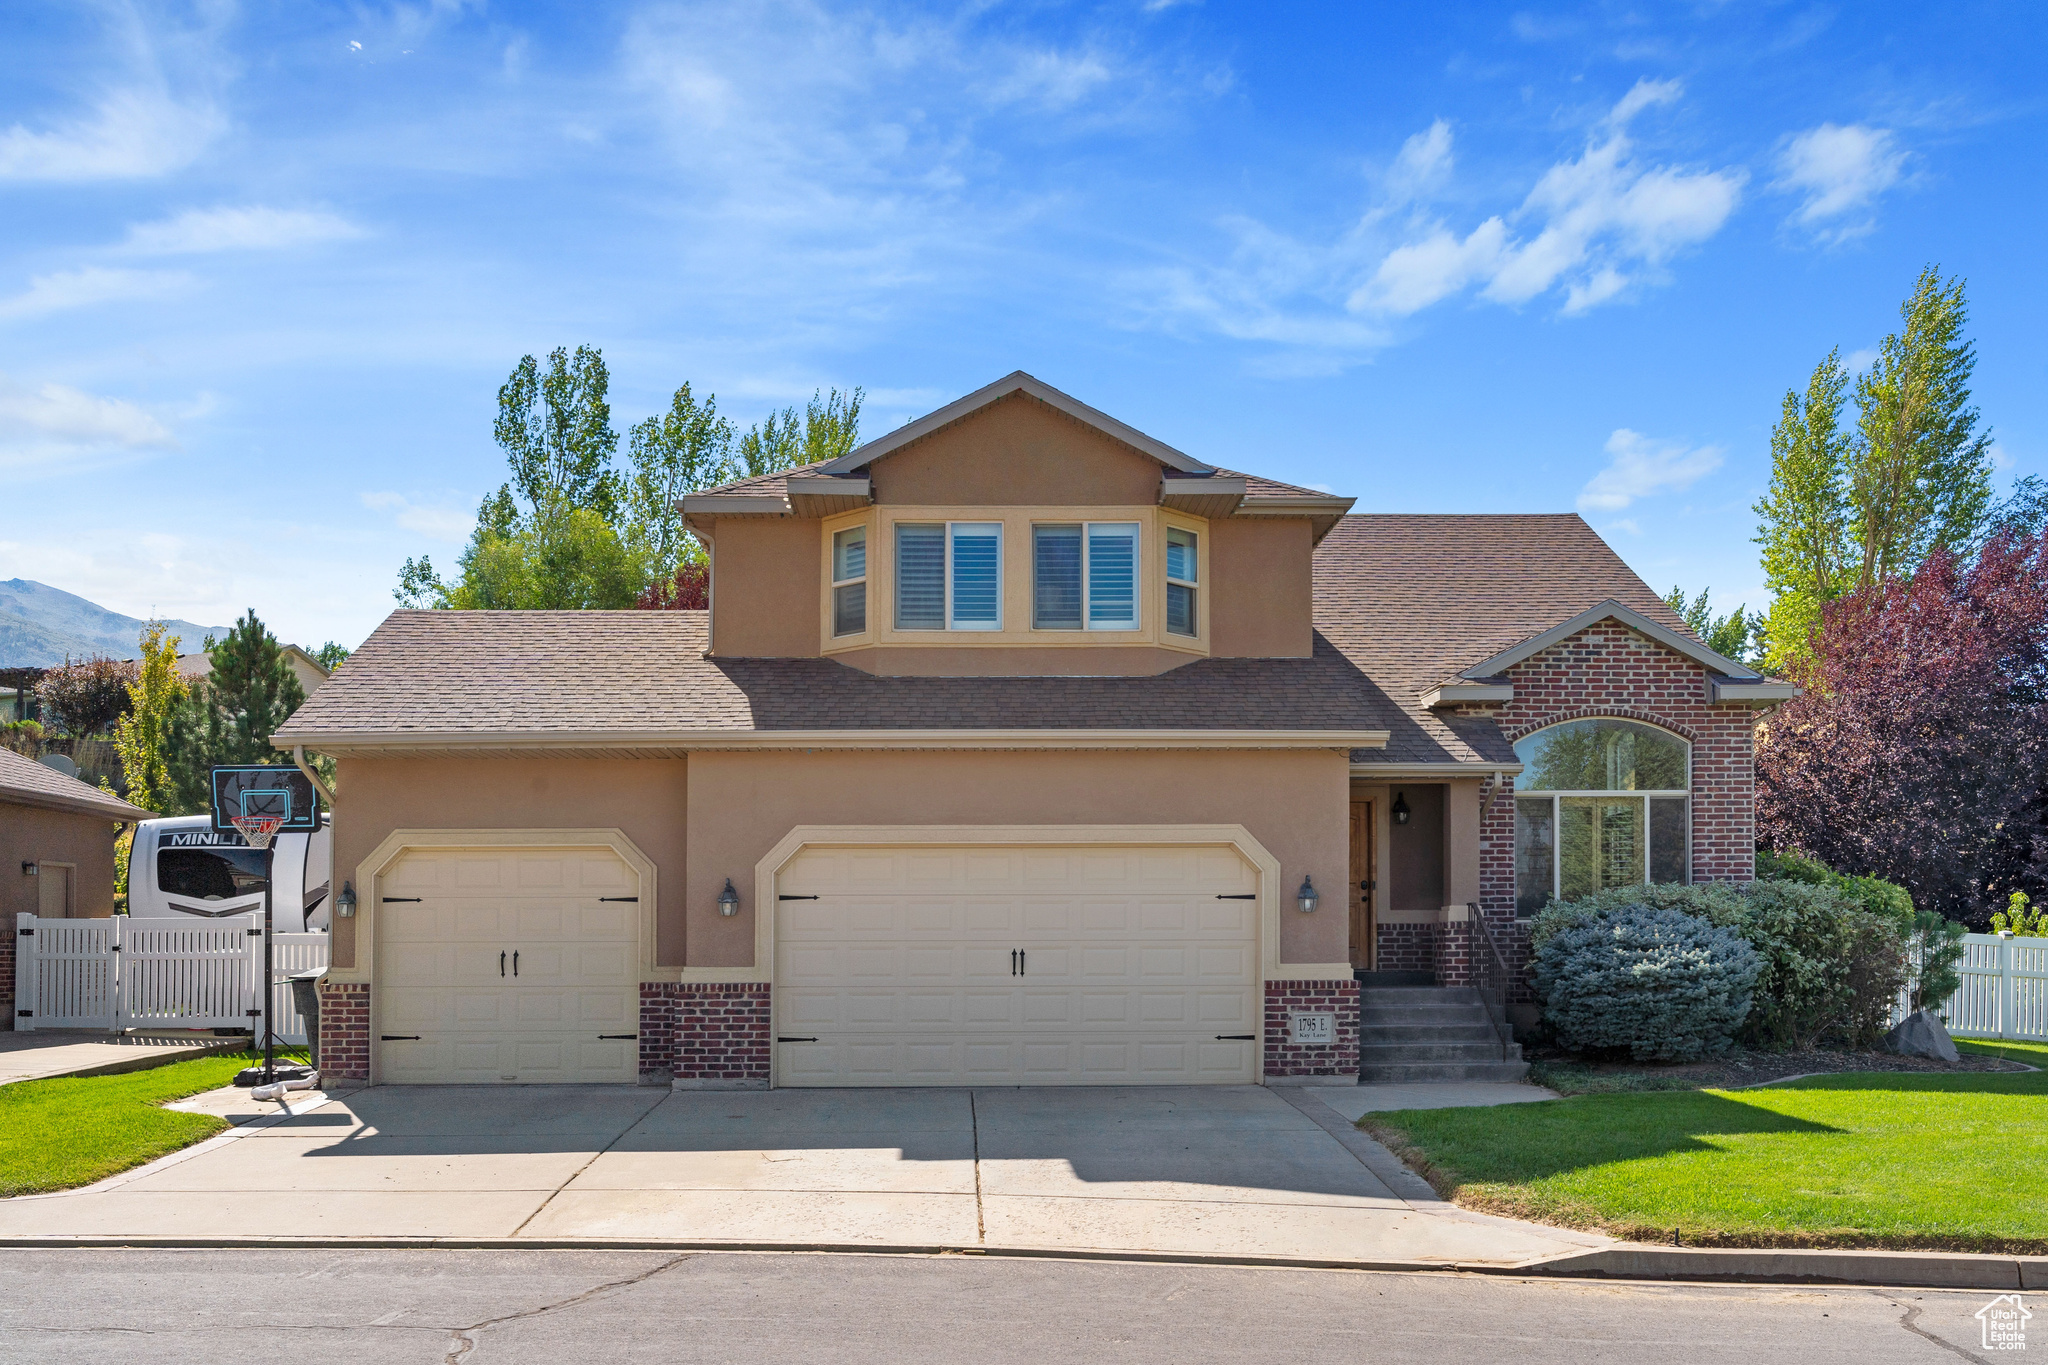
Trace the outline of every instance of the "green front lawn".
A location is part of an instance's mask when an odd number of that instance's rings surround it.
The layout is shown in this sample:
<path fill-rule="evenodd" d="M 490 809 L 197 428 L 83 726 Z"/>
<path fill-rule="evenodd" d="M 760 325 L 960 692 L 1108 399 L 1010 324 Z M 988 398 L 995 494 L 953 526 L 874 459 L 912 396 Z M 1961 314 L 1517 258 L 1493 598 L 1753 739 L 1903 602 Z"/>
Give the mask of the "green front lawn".
<path fill-rule="evenodd" d="M 1634 1240 L 1705 1245 L 1898 1247 L 2043 1254 L 2048 1243 L 2048 1071 L 2032 1073 L 1844 1073 L 1746 1090 L 1584 1095 L 1540 1103 L 1368 1114 L 1361 1122 L 1464 1207 L 1554 1224 L 1599 1229 Z M 2013 1058 L 2048 1065 L 2005 1044 Z"/>
<path fill-rule="evenodd" d="M 1956 1038 L 1955 1043 L 1961 1053 L 1999 1057 L 2048 1070 L 2048 1044 L 2038 1043 Z"/>
<path fill-rule="evenodd" d="M 218 1117 L 164 1110 L 161 1104 L 227 1085 L 252 1059 L 246 1054 L 215 1055 L 120 1075 L 23 1081 L 0 1086 L 0 1197 L 39 1193 L 87 1185 L 202 1140 L 230 1126 Z"/>

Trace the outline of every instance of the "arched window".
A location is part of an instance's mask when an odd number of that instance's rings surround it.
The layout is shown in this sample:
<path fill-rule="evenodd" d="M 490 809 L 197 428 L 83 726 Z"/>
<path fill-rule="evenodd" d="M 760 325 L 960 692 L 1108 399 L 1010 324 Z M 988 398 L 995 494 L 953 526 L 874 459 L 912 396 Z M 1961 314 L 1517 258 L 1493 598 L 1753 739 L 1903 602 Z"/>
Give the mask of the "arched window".
<path fill-rule="evenodd" d="M 1516 879 L 1518 916 L 1533 915 L 1552 899 L 1570 900 L 1602 889 L 1651 882 L 1686 882 L 1689 869 L 1689 745 L 1675 734 L 1649 725 L 1615 719 L 1569 721 L 1534 732 L 1514 745 L 1524 771 L 1516 779 Z"/>

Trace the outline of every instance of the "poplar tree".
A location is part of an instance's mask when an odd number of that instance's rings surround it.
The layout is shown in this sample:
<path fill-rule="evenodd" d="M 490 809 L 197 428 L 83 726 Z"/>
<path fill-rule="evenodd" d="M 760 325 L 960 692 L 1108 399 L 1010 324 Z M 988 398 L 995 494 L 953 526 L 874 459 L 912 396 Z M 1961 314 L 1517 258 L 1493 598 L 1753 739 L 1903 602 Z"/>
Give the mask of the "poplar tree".
<path fill-rule="evenodd" d="M 139 641 L 141 658 L 136 679 L 128 686 L 131 703 L 128 713 L 116 722 L 114 742 L 127 786 L 126 800 L 145 809 L 162 812 L 173 797 L 167 751 L 172 714 L 190 692 L 177 667 L 177 647 L 182 637 L 166 637 L 163 621 L 147 622 Z"/>
<path fill-rule="evenodd" d="M 1968 315 L 1964 280 L 1941 278 L 1938 267 L 1928 266 L 1901 307 L 1902 330 L 1886 337 L 1872 366 L 1852 381 L 1835 350 L 1814 371 L 1804 395 L 1788 391 L 1772 441 L 1773 465 L 1769 491 L 1755 506 L 1766 581 L 1776 595 L 1765 628 L 1766 657 L 1774 667 L 1796 667 L 1811 658 L 1811 641 L 1829 601 L 1914 572 L 1937 548 L 1966 553 L 1978 543 L 1991 516 L 1990 432 L 1978 429 L 1979 412 L 1969 399 L 1976 347 L 1965 336 Z M 1854 431 L 1842 428 L 1845 394 L 1854 399 Z"/>

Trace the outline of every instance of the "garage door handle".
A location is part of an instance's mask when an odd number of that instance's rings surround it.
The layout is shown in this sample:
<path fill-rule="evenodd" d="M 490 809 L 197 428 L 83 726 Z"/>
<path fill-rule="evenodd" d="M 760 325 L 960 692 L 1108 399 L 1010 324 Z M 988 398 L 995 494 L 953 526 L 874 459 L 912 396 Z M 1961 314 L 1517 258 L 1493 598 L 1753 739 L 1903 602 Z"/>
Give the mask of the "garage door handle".
<path fill-rule="evenodd" d="M 512 973 L 515 978 L 519 975 L 519 953 L 516 949 L 512 954 Z"/>
<path fill-rule="evenodd" d="M 380 897 L 381 903 L 421 903 L 422 898 L 414 897 L 410 898 L 402 897 Z"/>
<path fill-rule="evenodd" d="M 1239 893 L 1237 894 L 1219 894 L 1214 897 L 1217 899 L 1257 900 L 1257 893 Z"/>
<path fill-rule="evenodd" d="M 507 956 L 506 952 L 501 951 L 500 958 L 500 973 L 502 979 L 506 974 L 506 962 Z"/>
<path fill-rule="evenodd" d="M 806 1037 L 778 1036 L 776 1041 L 779 1043 L 798 1042 L 816 1042 L 820 1040 L 815 1037 Z"/>
<path fill-rule="evenodd" d="M 1255 1040 L 1255 1035 L 1215 1035 L 1216 1040 L 1234 1040 L 1251 1041 Z"/>
<path fill-rule="evenodd" d="M 380 1041 L 416 1041 L 421 1040 L 421 1036 L 417 1035 L 380 1035 Z"/>

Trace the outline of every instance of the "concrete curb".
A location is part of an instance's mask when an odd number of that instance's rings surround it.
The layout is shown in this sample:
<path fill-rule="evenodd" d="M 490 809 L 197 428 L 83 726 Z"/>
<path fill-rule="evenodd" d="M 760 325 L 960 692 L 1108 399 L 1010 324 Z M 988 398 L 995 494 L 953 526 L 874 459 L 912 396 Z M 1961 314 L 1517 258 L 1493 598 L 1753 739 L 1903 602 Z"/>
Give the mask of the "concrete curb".
<path fill-rule="evenodd" d="M 1643 1280 L 1734 1281 L 1750 1283 L 1833 1283 L 1957 1289 L 2048 1290 L 2048 1257 L 1875 1250 L 1656 1247 L 1624 1244 L 1536 1260 L 1511 1268 L 1468 1266 L 1463 1268 L 1484 1273 Z"/>

